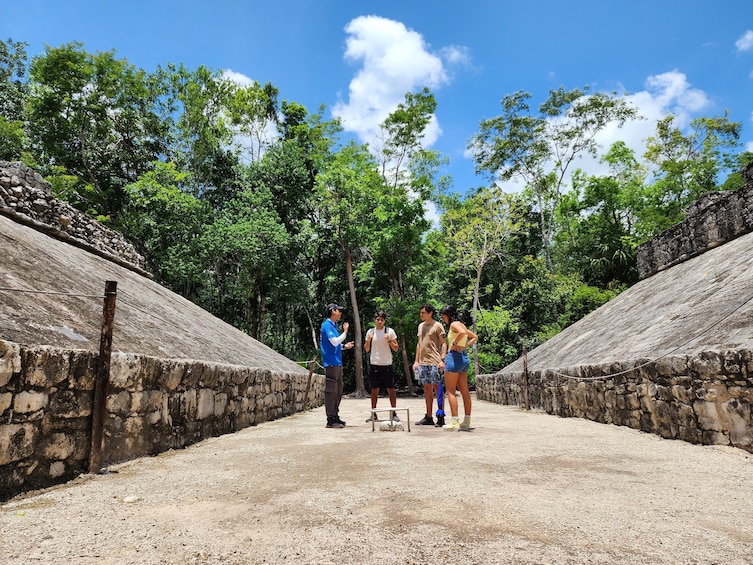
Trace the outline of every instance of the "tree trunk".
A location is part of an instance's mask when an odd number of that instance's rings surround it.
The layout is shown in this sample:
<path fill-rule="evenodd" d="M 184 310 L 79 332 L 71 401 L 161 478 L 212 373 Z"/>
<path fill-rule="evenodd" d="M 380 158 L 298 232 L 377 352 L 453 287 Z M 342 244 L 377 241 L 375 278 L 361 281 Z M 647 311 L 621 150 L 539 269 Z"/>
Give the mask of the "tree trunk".
<path fill-rule="evenodd" d="M 354 349 L 355 351 L 355 377 L 356 385 L 355 396 L 361 398 L 366 397 L 366 392 L 364 384 L 362 348 L 361 326 L 355 287 L 353 272 L 352 258 L 349 248 L 343 246 L 346 270 L 353 314 L 353 323 L 355 327 Z"/>
<path fill-rule="evenodd" d="M 258 287 L 259 289 L 259 307 L 257 327 L 257 340 L 264 344 L 264 331 L 265 333 L 264 323 L 266 308 L 266 297 L 265 293 L 261 289 L 261 276 L 260 274 Z"/>
<path fill-rule="evenodd" d="M 405 336 L 401 334 L 400 339 L 401 354 L 403 365 L 404 374 L 406 378 L 406 382 L 408 387 L 408 391 L 410 395 L 414 395 L 414 386 L 412 381 L 411 372 L 411 363 L 408 356 L 407 352 Z"/>
<path fill-rule="evenodd" d="M 481 269 L 478 269 L 473 295 L 472 314 L 472 326 L 474 333 L 478 334 L 477 321 L 477 315 L 479 304 Z M 473 345 L 474 367 L 474 374 L 476 378 L 479 374 L 480 366 L 478 356 L 478 340 Z"/>

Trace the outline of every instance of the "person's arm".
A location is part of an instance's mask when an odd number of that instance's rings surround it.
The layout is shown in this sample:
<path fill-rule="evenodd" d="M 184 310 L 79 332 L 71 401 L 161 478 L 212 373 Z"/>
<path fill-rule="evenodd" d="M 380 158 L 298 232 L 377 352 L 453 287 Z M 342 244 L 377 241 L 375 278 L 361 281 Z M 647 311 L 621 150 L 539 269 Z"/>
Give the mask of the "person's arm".
<path fill-rule="evenodd" d="M 364 346 L 365 351 L 369 354 L 371 347 L 371 342 L 373 338 L 373 334 L 372 329 L 367 330 L 366 339 Z"/>
<path fill-rule="evenodd" d="M 349 326 L 347 322 L 343 324 L 343 333 L 336 337 L 329 337 L 330 343 L 334 346 L 341 345 L 339 344 L 343 343 L 347 336 L 347 333 Z"/>
<path fill-rule="evenodd" d="M 391 329 L 390 336 L 388 336 L 388 342 L 393 352 L 397 351 L 399 346 L 398 345 L 397 337 L 395 332 Z"/>
<path fill-rule="evenodd" d="M 440 358 L 439 369 L 444 370 L 445 363 L 444 362 L 447 352 L 447 343 L 446 334 L 442 328 L 440 335 L 441 342 L 440 351 Z"/>
<path fill-rule="evenodd" d="M 477 334 L 467 329 L 466 328 L 466 333 L 469 337 L 469 338 L 466 344 L 466 349 L 473 345 L 477 340 L 478 338 Z"/>
<path fill-rule="evenodd" d="M 416 372 L 419 365 L 420 347 L 420 343 L 417 343 L 416 347 L 416 351 L 415 358 L 413 366 L 414 370 L 414 372 Z"/>

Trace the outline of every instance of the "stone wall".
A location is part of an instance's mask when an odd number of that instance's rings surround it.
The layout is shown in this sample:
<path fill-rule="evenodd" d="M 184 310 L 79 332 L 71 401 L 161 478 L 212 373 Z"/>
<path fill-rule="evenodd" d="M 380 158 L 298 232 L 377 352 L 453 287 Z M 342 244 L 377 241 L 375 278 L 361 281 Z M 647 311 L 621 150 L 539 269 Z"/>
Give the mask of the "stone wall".
<path fill-rule="evenodd" d="M 744 185 L 740 190 L 732 192 L 716 192 L 705 195 L 686 209 L 686 220 L 666 230 L 656 237 L 637 248 L 637 265 L 639 277 L 643 279 L 740 236 L 753 231 L 753 163 L 742 170 Z"/>
<path fill-rule="evenodd" d="M 114 352 L 111 359 L 110 382 L 107 397 L 102 465 L 181 448 L 205 439 L 305 410 L 303 403 L 308 378 L 306 373 L 289 373 L 187 360 L 170 360 Z M 82 350 L 65 350 L 42 346 L 31 348 L 0 340 L 0 501 L 26 490 L 53 485 L 87 472 L 91 438 L 92 412 L 97 354 Z M 324 376 L 313 374 L 307 406 L 323 405 Z"/>
<path fill-rule="evenodd" d="M 90 252 L 147 276 L 152 276 L 144 270 L 145 261 L 124 238 L 121 234 L 105 227 L 68 204 L 52 196 L 50 184 L 40 175 L 20 162 L 0 161 L 0 213 L 51 236 L 82 248 Z"/>
<path fill-rule="evenodd" d="M 659 435 L 664 438 L 681 440 L 703 445 L 727 445 L 753 452 L 753 350 L 732 350 L 720 352 L 707 352 L 691 356 L 667 356 L 655 361 L 638 360 L 600 365 L 581 366 L 527 372 L 512 372 L 478 376 L 476 384 L 477 398 L 503 404 L 525 406 L 527 393 L 530 406 L 562 417 L 579 417 L 603 423 L 622 425 Z"/>

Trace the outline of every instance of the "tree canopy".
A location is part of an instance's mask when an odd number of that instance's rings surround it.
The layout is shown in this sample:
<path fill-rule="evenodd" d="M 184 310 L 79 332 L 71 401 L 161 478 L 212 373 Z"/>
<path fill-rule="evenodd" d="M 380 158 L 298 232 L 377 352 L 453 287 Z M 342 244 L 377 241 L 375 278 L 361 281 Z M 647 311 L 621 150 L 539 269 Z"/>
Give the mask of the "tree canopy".
<path fill-rule="evenodd" d="M 307 363 L 316 355 L 318 332 L 327 302 L 349 304 L 346 314 L 357 346 L 345 359 L 347 387 L 364 393 L 363 336 L 377 309 L 388 311 L 388 324 L 397 330 L 401 353 L 394 359 L 401 383 L 412 390 L 412 362 L 420 304 L 454 305 L 479 336 L 472 374 L 496 371 L 637 282 L 636 247 L 683 218 L 685 207 L 708 192 L 740 188 L 740 168 L 753 160 L 753 154 L 739 151 L 741 125 L 724 116 L 698 118 L 684 129 L 671 114 L 658 121 L 644 155 L 635 155 L 622 140 L 603 148 L 596 142 L 603 129 L 641 118 L 624 96 L 582 88 L 551 90 L 533 112 L 531 93 L 520 91 L 503 96 L 499 116 L 479 120 L 478 131 L 468 142 L 482 186 L 454 188 L 444 169 L 449 158 L 425 145 L 424 137 L 438 104 L 428 87 L 409 92 L 382 123 L 373 147 L 347 138 L 338 119 L 327 119 L 325 106 L 312 111 L 283 95 L 272 83 L 237 84 L 219 71 L 169 62 L 148 73 L 110 52 L 88 53 L 79 42 L 50 48 L 29 62 L 25 42 L 0 41 L 0 160 L 21 160 L 45 176 L 58 197 L 121 232 L 141 252 L 156 280 L 288 357 Z M 577 168 L 582 155 L 601 160 L 608 172 L 595 176 Z M 520 190 L 505 193 L 506 181 L 515 181 Z"/>

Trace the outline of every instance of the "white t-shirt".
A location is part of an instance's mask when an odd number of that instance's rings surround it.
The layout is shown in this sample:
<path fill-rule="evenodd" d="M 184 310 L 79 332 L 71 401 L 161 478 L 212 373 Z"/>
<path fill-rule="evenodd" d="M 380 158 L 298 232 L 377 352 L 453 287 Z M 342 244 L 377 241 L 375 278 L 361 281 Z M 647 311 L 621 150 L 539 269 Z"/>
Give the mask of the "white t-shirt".
<path fill-rule="evenodd" d="M 373 365 L 384 366 L 388 366 L 392 364 L 392 350 L 388 342 L 385 338 L 385 330 L 391 341 L 397 339 L 396 334 L 393 329 L 385 326 L 381 331 L 371 327 L 367 332 L 367 341 L 370 334 L 372 337 L 370 352 L 370 363 Z"/>

